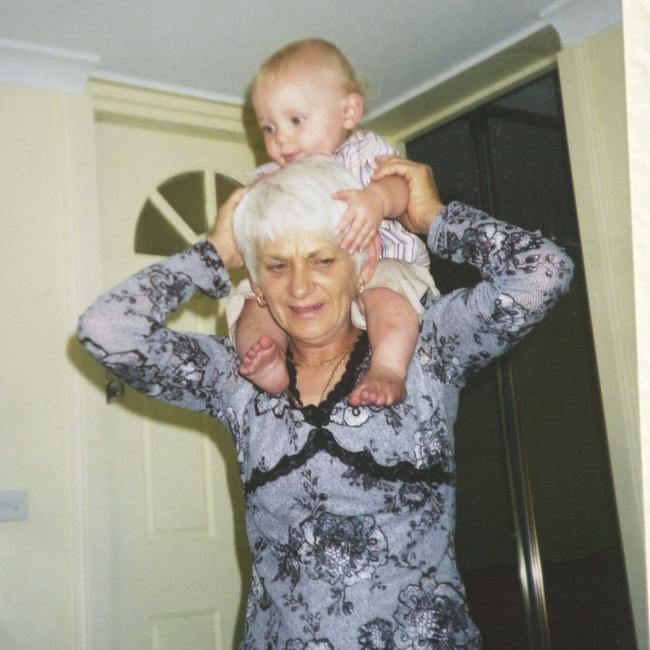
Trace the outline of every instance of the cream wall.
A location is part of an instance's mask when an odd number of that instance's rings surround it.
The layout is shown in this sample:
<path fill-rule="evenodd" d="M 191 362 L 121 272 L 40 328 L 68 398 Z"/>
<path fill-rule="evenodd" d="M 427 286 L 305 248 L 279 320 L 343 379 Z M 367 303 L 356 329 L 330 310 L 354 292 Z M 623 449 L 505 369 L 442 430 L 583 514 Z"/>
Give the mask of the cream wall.
<path fill-rule="evenodd" d="M 68 356 L 68 342 L 76 320 L 76 303 L 81 291 L 77 273 L 79 236 L 93 242 L 92 232 L 78 233 L 80 212 L 92 222 L 95 211 L 92 112 L 87 96 L 6 85 L 0 87 L 0 122 L 2 129 L 0 164 L 0 209 L 4 231 L 0 243 L 0 273 L 4 279 L 2 333 L 2 376 L 0 380 L 0 412 L 3 452 L 0 456 L 0 490 L 26 489 L 29 493 L 29 519 L 23 522 L 0 523 L 0 646 L 5 650 L 69 649 L 83 646 L 83 543 L 80 474 L 80 433 L 77 426 L 83 395 L 81 381 Z M 82 277 L 89 283 L 98 276 L 90 255 Z"/>
<path fill-rule="evenodd" d="M 110 646 L 110 603 L 105 599 L 106 586 L 94 584 L 102 560 L 88 543 L 104 519 L 88 509 L 88 503 L 110 506 L 97 475 L 103 469 L 95 465 L 102 450 L 87 447 L 89 439 L 100 444 L 111 433 L 103 394 L 104 372 L 77 345 L 74 334 L 79 313 L 105 288 L 107 271 L 102 262 L 98 198 L 95 111 L 112 119 L 184 131 L 227 143 L 228 163 L 238 170 L 250 168 L 254 161 L 247 146 L 239 108 L 126 88 L 113 85 L 92 84 L 85 93 L 61 92 L 0 83 L 0 212 L 5 227 L 0 242 L 0 269 L 5 280 L 4 298 L 5 316 L 0 327 L 3 373 L 0 382 L 0 411 L 3 452 L 0 456 L 0 490 L 28 490 L 30 512 L 27 521 L 0 523 L 0 649 L 5 650 L 72 650 Z"/>
<path fill-rule="evenodd" d="M 650 88 L 648 81 L 650 74 L 650 2 L 646 0 L 623 0 L 623 16 L 628 138 L 628 164 L 630 179 L 630 200 L 634 265 L 635 310 L 639 401 L 639 432 L 642 445 L 643 493 L 646 567 L 650 561 L 650 369 L 650 221 L 649 213 L 650 197 Z"/>

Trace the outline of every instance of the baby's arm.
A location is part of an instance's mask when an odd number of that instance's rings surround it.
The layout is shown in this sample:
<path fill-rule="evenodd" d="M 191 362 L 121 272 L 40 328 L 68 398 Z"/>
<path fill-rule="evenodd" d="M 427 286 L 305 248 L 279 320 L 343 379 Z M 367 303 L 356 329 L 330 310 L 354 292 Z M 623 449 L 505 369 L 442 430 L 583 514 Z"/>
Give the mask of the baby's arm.
<path fill-rule="evenodd" d="M 382 221 L 387 218 L 395 218 L 401 216 L 406 210 L 408 202 L 408 187 L 406 182 L 403 178 L 395 176 L 389 176 L 380 180 L 371 182 L 366 188 L 359 190 L 343 190 L 335 193 L 334 198 L 348 202 L 348 208 L 337 227 L 337 234 L 341 239 L 341 245 L 343 249 L 352 254 L 367 247 L 376 235 Z"/>
<path fill-rule="evenodd" d="M 365 191 L 373 191 L 377 193 L 381 196 L 384 207 L 384 213 L 383 218 L 396 218 L 402 215 L 407 209 L 409 196 L 407 183 L 403 178 L 394 176 L 384 178 L 376 181 L 372 181 L 365 189 Z"/>

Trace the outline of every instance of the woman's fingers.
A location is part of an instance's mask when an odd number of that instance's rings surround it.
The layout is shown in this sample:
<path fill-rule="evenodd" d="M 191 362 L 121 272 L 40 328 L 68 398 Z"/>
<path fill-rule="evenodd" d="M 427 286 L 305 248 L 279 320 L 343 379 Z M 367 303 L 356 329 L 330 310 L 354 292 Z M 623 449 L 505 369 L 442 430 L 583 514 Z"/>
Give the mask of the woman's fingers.
<path fill-rule="evenodd" d="M 234 212 L 248 190 L 247 186 L 234 191 L 219 209 L 212 228 L 207 238 L 215 247 L 219 253 L 226 268 L 230 269 L 239 267 L 243 265 L 244 261 L 236 244 L 233 231 L 233 218 Z"/>
<path fill-rule="evenodd" d="M 429 166 L 392 155 L 384 155 L 375 157 L 378 167 L 373 177 L 374 182 L 392 175 L 398 175 L 404 177 L 410 185 L 411 181 L 423 182 L 429 179 L 433 182 L 433 175 Z"/>
<path fill-rule="evenodd" d="M 247 187 L 243 187 L 234 191 L 220 207 L 215 218 L 213 226 L 213 231 L 219 229 L 232 230 L 232 220 L 235 210 L 249 189 Z"/>
<path fill-rule="evenodd" d="M 409 196 L 407 214 L 400 219 L 404 226 L 413 232 L 424 234 L 428 232 L 431 224 L 445 207 L 440 198 L 431 168 L 427 165 L 394 156 L 382 156 L 376 158 L 379 166 L 372 180 L 379 180 L 391 175 L 397 175 L 402 177 L 408 182 Z"/>
<path fill-rule="evenodd" d="M 239 188 L 232 192 L 232 193 L 227 200 L 227 202 L 235 202 L 235 207 L 239 203 L 244 196 L 249 190 L 249 186 L 244 186 Z"/>
<path fill-rule="evenodd" d="M 382 154 L 375 157 L 375 163 L 379 168 L 383 166 L 388 162 L 394 160 L 405 160 L 402 158 L 394 154 Z"/>
<path fill-rule="evenodd" d="M 231 193 L 231 194 L 226 201 L 221 207 L 217 215 L 217 219 L 221 216 L 232 218 L 234 211 L 248 191 L 249 187 L 241 187 Z"/>

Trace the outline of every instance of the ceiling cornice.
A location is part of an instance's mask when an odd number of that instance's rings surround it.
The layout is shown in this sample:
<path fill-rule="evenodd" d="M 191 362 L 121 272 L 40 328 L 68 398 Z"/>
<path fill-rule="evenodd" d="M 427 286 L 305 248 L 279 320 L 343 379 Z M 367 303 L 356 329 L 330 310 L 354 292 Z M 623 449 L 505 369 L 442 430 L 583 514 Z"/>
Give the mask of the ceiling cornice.
<path fill-rule="evenodd" d="M 11 40 L 0 39 L 0 82 L 34 86 L 51 89 L 78 92 L 83 91 L 90 75 L 99 63 L 99 57 L 93 54 L 73 52 Z"/>
<path fill-rule="evenodd" d="M 244 102 L 243 97 L 234 96 L 199 90 L 173 84 L 164 83 L 147 79 L 139 78 L 127 75 L 117 74 L 104 71 L 97 71 L 92 74 L 92 78 L 96 80 L 110 82 L 127 86 L 135 87 L 158 92 L 183 96 L 203 100 L 228 104 L 239 107 L 243 106 Z"/>
<path fill-rule="evenodd" d="M 257 121 L 251 122 L 251 117 L 242 106 L 189 96 L 182 93 L 172 93 L 140 86 L 113 82 L 93 78 L 89 81 L 87 89 L 91 96 L 97 121 L 148 126 L 163 130 L 179 131 L 187 133 L 198 132 L 209 137 L 217 137 L 223 140 L 239 142 L 249 142 L 253 148 L 256 143 L 250 136 L 257 131 Z"/>
<path fill-rule="evenodd" d="M 559 0 L 540 13 L 540 18 L 555 28 L 560 36 L 562 46 L 566 48 L 576 44 L 594 35 L 604 31 L 622 22 L 622 5 L 621 0 L 601 0 L 597 2 L 590 0 Z"/>
<path fill-rule="evenodd" d="M 558 0 L 540 13 L 538 22 L 468 59 L 416 88 L 369 113 L 363 122 L 367 127 L 376 130 L 389 139 L 399 143 L 429 128 L 440 120 L 453 116 L 460 97 L 475 96 L 485 102 L 492 94 L 505 92 L 511 84 L 523 83 L 535 73 L 547 69 L 559 51 L 581 42 L 622 22 L 621 0 Z"/>
<path fill-rule="evenodd" d="M 538 76 L 553 66 L 561 44 L 556 30 L 546 24 L 538 31 L 495 53 L 487 53 L 443 78 L 439 78 L 432 86 L 420 94 L 402 102 L 384 113 L 364 121 L 364 126 L 380 133 L 390 141 L 397 143 L 404 142 L 457 115 L 506 92 L 512 88 Z"/>

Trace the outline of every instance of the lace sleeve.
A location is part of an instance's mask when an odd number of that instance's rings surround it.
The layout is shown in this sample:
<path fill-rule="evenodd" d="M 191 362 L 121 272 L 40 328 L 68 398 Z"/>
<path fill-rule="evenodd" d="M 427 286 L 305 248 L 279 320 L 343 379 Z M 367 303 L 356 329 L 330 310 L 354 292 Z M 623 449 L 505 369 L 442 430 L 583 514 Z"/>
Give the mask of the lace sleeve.
<path fill-rule="evenodd" d="M 227 294 L 230 286 L 229 279 L 213 246 L 207 242 L 201 242 L 162 262 L 148 267 L 115 287 L 98 299 L 80 318 L 77 335 L 88 352 L 114 373 L 135 388 L 153 397 L 187 408 L 216 414 L 218 395 L 225 379 L 236 371 L 236 355 L 230 343 L 213 336 L 178 332 L 165 326 L 166 318 L 198 291 L 216 298 Z"/>
<path fill-rule="evenodd" d="M 472 264 L 480 270 L 483 280 L 475 287 L 457 290 L 432 302 L 427 311 L 423 324 L 423 346 L 417 351 L 427 367 L 441 380 L 462 385 L 467 374 L 485 365 L 494 358 L 504 353 L 532 329 L 568 290 L 573 271 L 573 263 L 563 250 L 537 232 L 530 232 L 497 220 L 479 210 L 457 202 L 450 204 L 431 229 L 428 239 L 431 252 L 455 262 Z"/>

